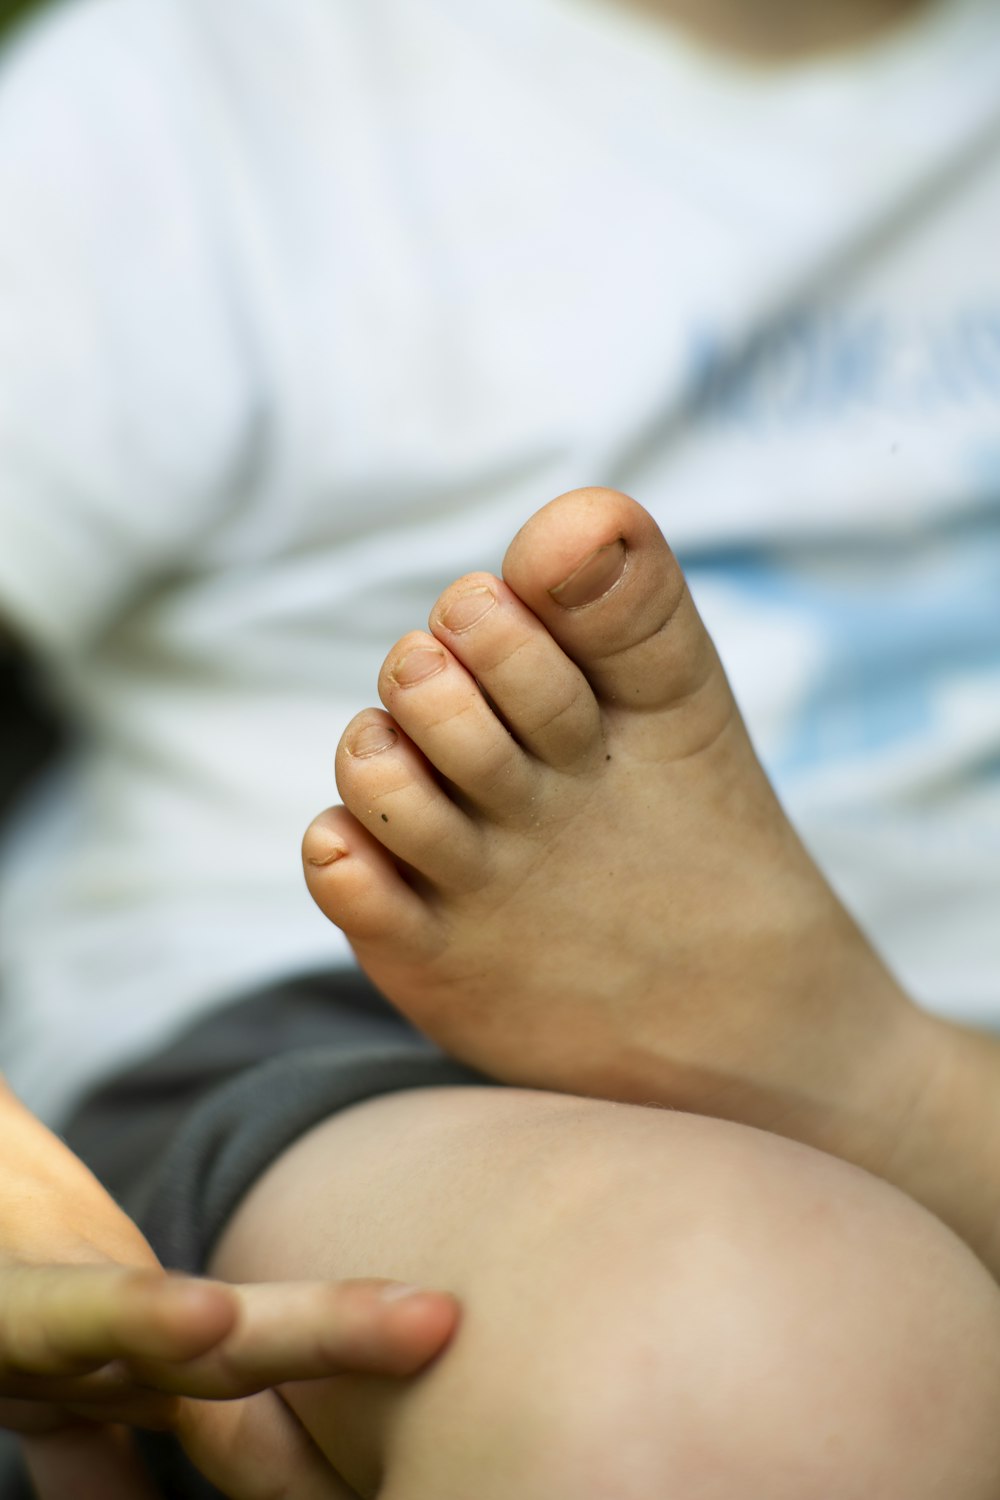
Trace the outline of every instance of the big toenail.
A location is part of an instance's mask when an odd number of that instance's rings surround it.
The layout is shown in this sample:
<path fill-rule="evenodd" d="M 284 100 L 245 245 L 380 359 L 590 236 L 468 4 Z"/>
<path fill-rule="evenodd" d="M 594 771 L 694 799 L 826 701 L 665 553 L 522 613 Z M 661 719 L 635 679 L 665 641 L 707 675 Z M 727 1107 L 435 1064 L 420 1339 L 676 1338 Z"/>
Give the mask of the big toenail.
<path fill-rule="evenodd" d="M 395 663 L 389 674 L 398 685 L 411 685 L 428 678 L 443 669 L 446 664 L 446 656 L 440 648 L 416 647 Z"/>
<path fill-rule="evenodd" d="M 595 602 L 605 596 L 620 580 L 624 574 L 627 560 L 627 548 L 622 537 L 594 551 L 561 583 L 549 590 L 550 596 L 563 607 L 576 608 Z"/>
<path fill-rule="evenodd" d="M 374 755 L 388 749 L 398 741 L 398 735 L 393 728 L 383 723 L 375 723 L 362 726 L 351 735 L 347 748 L 354 758 L 363 758 Z"/>
<path fill-rule="evenodd" d="M 452 597 L 439 617 L 440 623 L 454 633 L 460 633 L 467 630 L 477 623 L 496 604 L 496 597 L 488 587 L 479 586 Z"/>

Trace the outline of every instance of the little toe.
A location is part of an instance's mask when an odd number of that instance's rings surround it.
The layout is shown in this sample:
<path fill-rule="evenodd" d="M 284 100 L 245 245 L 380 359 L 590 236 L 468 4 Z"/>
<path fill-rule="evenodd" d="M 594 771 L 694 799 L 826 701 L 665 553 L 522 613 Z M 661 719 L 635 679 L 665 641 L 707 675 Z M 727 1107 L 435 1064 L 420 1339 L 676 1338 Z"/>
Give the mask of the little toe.
<path fill-rule="evenodd" d="M 342 806 L 326 809 L 308 826 L 302 844 L 303 869 L 310 894 L 322 912 L 354 942 L 390 943 L 395 949 L 418 956 L 434 948 L 434 915 L 420 895 L 405 881 L 388 851 Z"/>
<path fill-rule="evenodd" d="M 354 717 L 342 736 L 336 754 L 336 782 L 349 812 L 377 843 L 437 888 L 466 889 L 482 870 L 479 830 L 442 787 L 422 753 L 387 713 L 371 708 Z"/>
<path fill-rule="evenodd" d="M 479 573 L 461 578 L 440 597 L 430 615 L 430 628 L 473 675 L 522 747 L 551 766 L 563 770 L 582 760 L 602 743 L 601 713 L 585 675 L 566 655 L 542 623 L 504 582 L 489 574 Z"/>
<path fill-rule="evenodd" d="M 428 632 L 412 632 L 395 646 L 386 659 L 379 677 L 379 695 L 395 721 L 439 773 L 478 810 L 502 816 L 516 811 L 532 800 L 539 770 L 501 722 L 474 679 L 452 653 Z"/>
<path fill-rule="evenodd" d="M 568 656 L 579 665 L 602 704 L 618 709 L 645 710 L 668 708 L 695 697 L 701 700 L 694 729 L 697 736 L 713 737 L 735 709 L 718 656 L 693 603 L 680 567 L 653 518 L 633 499 L 615 490 L 591 488 L 568 492 L 543 507 L 517 533 L 506 554 L 502 574 L 513 591 L 543 623 Z"/>

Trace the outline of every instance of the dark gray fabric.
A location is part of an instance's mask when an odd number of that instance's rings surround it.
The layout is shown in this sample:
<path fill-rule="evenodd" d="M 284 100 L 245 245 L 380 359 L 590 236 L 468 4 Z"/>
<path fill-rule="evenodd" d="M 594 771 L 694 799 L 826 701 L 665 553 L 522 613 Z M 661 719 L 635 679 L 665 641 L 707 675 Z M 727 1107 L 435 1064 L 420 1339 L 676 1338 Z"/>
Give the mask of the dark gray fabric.
<path fill-rule="evenodd" d="M 16 1441 L 7 1433 L 0 1431 L 0 1500 L 32 1500 L 31 1492 L 20 1464 Z"/>
<path fill-rule="evenodd" d="M 203 1019 L 155 1057 L 106 1084 L 83 1105 L 64 1131 L 65 1139 L 141 1227 L 165 1266 L 194 1273 L 204 1271 L 214 1244 L 237 1204 L 260 1174 L 301 1134 L 341 1109 L 377 1095 L 417 1087 L 500 1084 L 450 1058 L 409 1024 L 357 970 L 303 978 L 239 1001 Z M 172 1438 L 141 1434 L 140 1446 L 165 1500 L 217 1500 L 218 1492 L 196 1473 Z M 0 1433 L 0 1500 L 31 1500 L 10 1445 Z"/>
<path fill-rule="evenodd" d="M 167 1267 L 197 1273 L 205 1268 L 216 1238 L 248 1187 L 293 1140 L 324 1118 L 366 1098 L 411 1087 L 496 1083 L 450 1058 L 406 1021 L 358 971 L 304 978 L 245 999 L 204 1019 L 154 1058 L 101 1088 L 80 1110 L 64 1131 L 66 1140 L 141 1226 Z"/>

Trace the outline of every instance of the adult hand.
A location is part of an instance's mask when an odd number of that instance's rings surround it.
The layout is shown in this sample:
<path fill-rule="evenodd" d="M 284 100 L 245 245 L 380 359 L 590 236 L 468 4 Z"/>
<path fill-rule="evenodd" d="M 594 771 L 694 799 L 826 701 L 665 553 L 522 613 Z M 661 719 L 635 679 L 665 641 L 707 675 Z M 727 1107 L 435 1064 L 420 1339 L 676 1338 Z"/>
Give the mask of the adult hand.
<path fill-rule="evenodd" d="M 283 1382 L 353 1371 L 402 1376 L 415 1373 L 444 1346 L 458 1323 L 458 1305 L 450 1294 L 431 1292 L 386 1301 L 395 1284 L 378 1278 L 330 1283 L 235 1286 L 166 1274 L 143 1236 L 78 1159 L 0 1083 L 0 1133 L 4 1146 L 0 1175 L 0 1424 L 19 1433 L 39 1500 L 152 1500 L 153 1491 L 129 1439 L 129 1426 L 172 1430 L 205 1476 L 233 1500 L 264 1500 L 291 1493 L 302 1500 L 343 1500 L 350 1495 L 272 1388 Z"/>

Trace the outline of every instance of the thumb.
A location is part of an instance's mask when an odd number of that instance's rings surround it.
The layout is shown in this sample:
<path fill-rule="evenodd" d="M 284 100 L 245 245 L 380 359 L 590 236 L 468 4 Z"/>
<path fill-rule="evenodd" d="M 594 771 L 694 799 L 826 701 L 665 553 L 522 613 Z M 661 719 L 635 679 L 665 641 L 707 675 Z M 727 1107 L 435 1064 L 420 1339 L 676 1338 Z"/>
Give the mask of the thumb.
<path fill-rule="evenodd" d="M 324 1500 L 358 1500 L 357 1494 L 344 1483 L 283 1400 L 272 1390 L 226 1403 L 183 1400 L 178 1422 L 174 1429 L 187 1454 L 199 1471 L 231 1500 Z"/>
<path fill-rule="evenodd" d="M 91 1424 L 82 1424 L 20 1439 L 26 1465 L 38 1500 L 64 1500 L 71 1494 L 75 1500 L 157 1500 L 157 1494 L 133 1446 L 129 1432 L 125 1428 Z"/>

